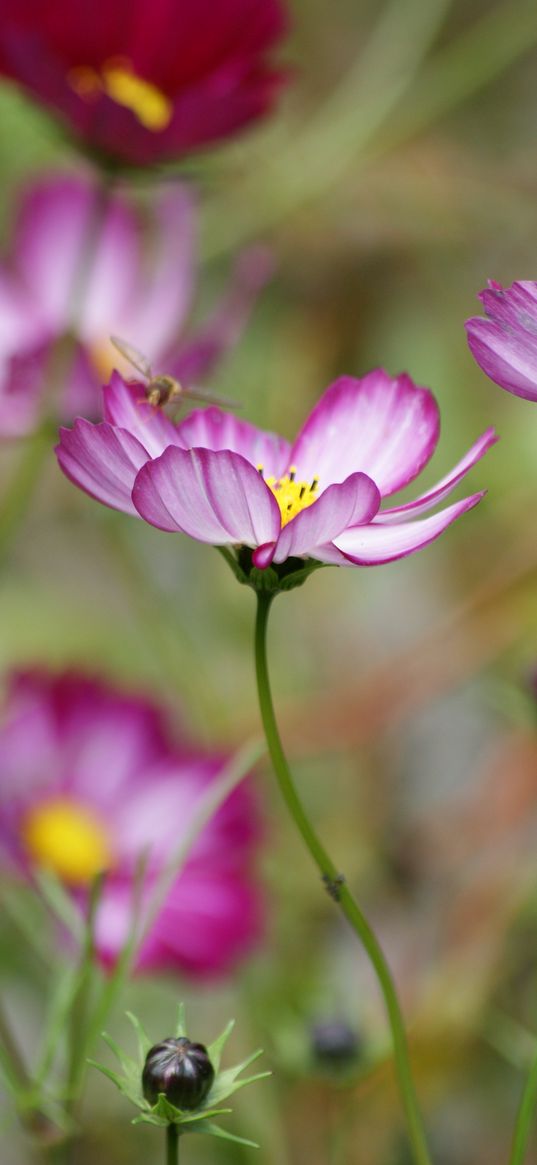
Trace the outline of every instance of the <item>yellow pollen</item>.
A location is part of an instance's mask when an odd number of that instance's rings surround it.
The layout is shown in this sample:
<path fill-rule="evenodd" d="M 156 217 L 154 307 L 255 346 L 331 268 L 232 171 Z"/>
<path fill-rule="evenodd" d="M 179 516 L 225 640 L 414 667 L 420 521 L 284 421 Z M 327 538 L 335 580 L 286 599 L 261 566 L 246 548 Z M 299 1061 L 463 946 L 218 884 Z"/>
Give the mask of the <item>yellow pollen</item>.
<path fill-rule="evenodd" d="M 291 466 L 287 475 L 277 479 L 268 476 L 265 480 L 275 497 L 281 512 L 282 528 L 300 512 L 314 503 L 317 499 L 318 478 L 314 478 L 311 483 L 294 480 L 297 471 L 296 467 Z"/>
<path fill-rule="evenodd" d="M 36 864 L 53 871 L 65 882 L 75 885 L 86 885 L 100 872 L 111 866 L 111 850 L 105 828 L 95 813 L 87 807 L 62 798 L 58 798 L 37 806 L 29 811 L 23 823 L 22 836 L 30 857 Z"/>
<path fill-rule="evenodd" d="M 90 67 L 80 66 L 70 70 L 68 76 L 69 85 L 84 99 L 90 101 L 104 93 L 118 104 L 129 109 L 144 127 L 155 132 L 163 131 L 170 123 L 173 111 L 173 105 L 169 98 L 150 82 L 136 75 L 127 60 L 119 59 L 105 62 L 101 75 Z"/>

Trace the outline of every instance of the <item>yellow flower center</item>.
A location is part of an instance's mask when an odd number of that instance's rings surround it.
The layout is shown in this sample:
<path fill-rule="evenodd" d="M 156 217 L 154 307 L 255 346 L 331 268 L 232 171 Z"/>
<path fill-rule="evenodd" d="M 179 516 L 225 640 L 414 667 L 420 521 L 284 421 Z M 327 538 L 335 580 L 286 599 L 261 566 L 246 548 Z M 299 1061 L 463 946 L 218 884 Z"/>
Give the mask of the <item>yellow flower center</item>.
<path fill-rule="evenodd" d="M 281 513 L 282 528 L 302 510 L 312 505 L 317 499 L 318 478 L 314 478 L 311 483 L 295 480 L 296 467 L 291 466 L 287 474 L 280 478 L 269 477 L 265 480 L 275 497 Z M 263 467 L 259 464 L 258 470 L 263 476 Z"/>
<path fill-rule="evenodd" d="M 89 66 L 79 66 L 69 70 L 68 81 L 72 88 L 85 100 L 90 101 L 94 100 L 104 93 L 118 104 L 128 108 L 145 128 L 157 132 L 164 130 L 170 122 L 173 110 L 173 105 L 169 98 L 150 82 L 136 75 L 127 60 L 113 59 L 104 63 L 101 74 Z"/>
<path fill-rule="evenodd" d="M 22 836 L 30 857 L 36 864 L 54 871 L 63 881 L 76 885 L 86 885 L 100 872 L 108 868 L 111 863 L 111 849 L 104 825 L 91 809 L 63 798 L 56 798 L 33 808 L 27 814 L 22 827 Z"/>

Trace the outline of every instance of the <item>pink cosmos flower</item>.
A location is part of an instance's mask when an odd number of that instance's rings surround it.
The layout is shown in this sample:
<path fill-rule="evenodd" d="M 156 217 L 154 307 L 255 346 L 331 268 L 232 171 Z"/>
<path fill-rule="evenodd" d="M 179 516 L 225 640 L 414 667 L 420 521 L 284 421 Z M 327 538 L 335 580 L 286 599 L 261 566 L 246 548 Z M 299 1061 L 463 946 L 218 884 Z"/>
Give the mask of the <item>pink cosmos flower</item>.
<path fill-rule="evenodd" d="M 108 870 L 96 921 L 97 952 L 105 964 L 113 963 L 127 937 L 132 915 L 134 873 L 142 853 L 147 854 L 144 901 L 149 897 L 163 866 L 173 858 L 205 791 L 224 766 L 223 758 L 170 742 L 160 711 L 147 700 L 118 693 L 105 685 L 71 673 L 54 677 L 39 671 L 11 677 L 0 734 L 0 858 L 17 875 L 26 875 L 38 866 L 53 870 L 83 907 L 90 881 L 103 867 Z M 175 970 L 203 976 L 227 971 L 250 949 L 260 932 L 260 899 L 251 868 L 260 825 L 249 787 L 236 789 L 202 832 L 140 949 L 138 967 L 145 970 Z"/>
<path fill-rule="evenodd" d="M 122 361 L 109 339 L 113 333 L 136 345 L 158 370 L 192 383 L 212 369 L 222 355 L 237 340 L 255 295 L 269 275 L 270 262 L 263 248 L 251 248 L 239 258 L 228 293 L 209 318 L 197 330 L 186 332 L 186 320 L 192 304 L 196 261 L 195 251 L 196 219 L 192 198 L 184 187 L 175 185 L 155 195 L 151 217 L 142 215 L 124 193 L 113 193 L 107 198 L 91 178 L 52 176 L 38 182 L 24 194 L 15 227 L 11 258 L 0 269 L 0 437 L 20 437 L 32 431 L 50 398 L 52 377 L 58 378 L 58 363 L 50 348 L 64 336 L 71 341 L 61 366 L 64 382 L 55 405 L 61 419 L 70 420 L 79 413 L 97 415 L 101 384 Z"/>
<path fill-rule="evenodd" d="M 74 483 L 104 504 L 140 516 L 161 530 L 186 533 L 200 541 L 219 546 L 252 547 L 254 566 L 262 569 L 296 556 L 339 565 L 373 565 L 399 558 L 424 547 L 482 498 L 479 492 L 425 517 L 421 516 L 440 504 L 496 440 L 493 429 L 487 430 L 449 474 L 416 500 L 380 510 L 380 502 L 412 481 L 429 461 L 439 438 L 439 410 L 432 394 L 403 375 L 393 379 L 379 369 L 359 379 L 343 377 L 330 386 L 309 416 L 292 446 L 286 440 L 215 408 L 197 410 L 176 426 L 161 412 L 139 403 L 139 389 L 125 384 L 117 373 L 104 391 L 104 423 L 95 426 L 80 418 L 71 431 L 63 430 L 57 452 L 61 469 Z"/>
<path fill-rule="evenodd" d="M 487 376 L 501 387 L 514 394 L 530 400 L 537 400 L 537 282 L 528 281 L 514 282 L 510 288 L 504 288 L 498 282 L 490 281 L 488 287 L 479 294 L 487 318 L 478 317 L 467 320 L 466 327 L 469 346 L 475 359 Z"/>
<path fill-rule="evenodd" d="M 286 19 L 280 0 L 140 0 L 115 0 L 108 4 L 85 5 L 65 0 L 3 0 L 0 27 L 0 70 L 26 88 L 37 99 L 58 112 L 88 146 L 111 158 L 143 166 L 187 154 L 205 144 L 226 138 L 271 109 L 283 74 L 268 62 L 269 52 L 285 33 Z"/>

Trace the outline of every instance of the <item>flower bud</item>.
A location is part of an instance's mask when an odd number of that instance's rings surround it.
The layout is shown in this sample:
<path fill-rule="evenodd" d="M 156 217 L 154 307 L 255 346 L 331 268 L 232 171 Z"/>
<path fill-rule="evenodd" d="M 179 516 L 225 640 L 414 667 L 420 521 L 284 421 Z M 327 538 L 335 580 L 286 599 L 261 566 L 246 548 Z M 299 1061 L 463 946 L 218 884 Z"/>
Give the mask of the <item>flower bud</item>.
<path fill-rule="evenodd" d="M 312 1049 L 317 1060 L 330 1067 L 339 1068 L 347 1067 L 356 1059 L 360 1051 L 360 1040 L 354 1031 L 346 1022 L 338 1020 L 331 1020 L 315 1024 L 312 1030 Z"/>
<path fill-rule="evenodd" d="M 179 1109 L 196 1109 L 208 1094 L 214 1079 L 214 1070 L 204 1045 L 191 1042 L 187 1037 L 175 1038 L 170 1037 L 155 1045 L 148 1052 L 142 1074 L 142 1088 L 145 1099 L 152 1105 L 156 1104 L 159 1094 L 164 1094 L 169 1101 Z"/>

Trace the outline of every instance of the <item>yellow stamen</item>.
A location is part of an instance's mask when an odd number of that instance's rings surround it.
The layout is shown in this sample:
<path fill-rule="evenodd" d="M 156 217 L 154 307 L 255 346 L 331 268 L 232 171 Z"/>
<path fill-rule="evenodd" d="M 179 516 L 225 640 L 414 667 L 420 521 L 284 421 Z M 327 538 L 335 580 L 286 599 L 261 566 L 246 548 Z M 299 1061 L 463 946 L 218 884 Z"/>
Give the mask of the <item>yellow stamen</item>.
<path fill-rule="evenodd" d="M 70 70 L 68 76 L 69 85 L 84 99 L 91 101 L 104 93 L 118 104 L 129 109 L 144 127 L 155 132 L 163 131 L 170 123 L 173 111 L 173 102 L 153 84 L 135 74 L 127 60 L 119 59 L 109 61 L 104 64 L 101 75 L 90 67 L 80 66 Z"/>
<path fill-rule="evenodd" d="M 104 824 L 90 808 L 63 798 L 56 798 L 35 807 L 27 814 L 22 827 L 22 836 L 30 857 L 38 865 L 54 871 L 63 881 L 76 885 L 86 885 L 100 872 L 111 866 L 111 849 Z"/>
<path fill-rule="evenodd" d="M 280 509 L 283 527 L 300 512 L 314 503 L 317 499 L 316 491 L 318 484 L 318 479 L 314 478 L 311 484 L 306 481 L 295 481 L 296 467 L 292 466 L 289 470 L 288 474 L 278 479 L 271 477 L 264 479 L 273 493 Z"/>

